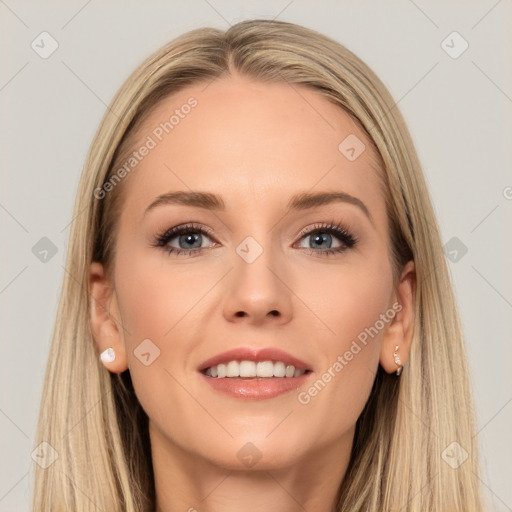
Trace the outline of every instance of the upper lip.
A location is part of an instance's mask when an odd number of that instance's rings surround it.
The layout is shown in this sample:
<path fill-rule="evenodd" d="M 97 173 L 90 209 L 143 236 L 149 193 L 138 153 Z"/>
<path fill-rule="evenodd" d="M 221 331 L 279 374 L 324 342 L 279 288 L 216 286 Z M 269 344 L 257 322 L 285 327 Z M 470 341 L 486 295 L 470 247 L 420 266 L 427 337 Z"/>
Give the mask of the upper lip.
<path fill-rule="evenodd" d="M 280 349 L 271 347 L 262 348 L 238 347 L 219 354 L 203 362 L 199 368 L 199 372 L 213 366 L 235 360 L 241 361 L 245 360 L 250 361 L 281 361 L 287 365 L 293 365 L 295 369 L 306 370 L 311 370 L 310 366 L 303 361 L 295 357 Z"/>

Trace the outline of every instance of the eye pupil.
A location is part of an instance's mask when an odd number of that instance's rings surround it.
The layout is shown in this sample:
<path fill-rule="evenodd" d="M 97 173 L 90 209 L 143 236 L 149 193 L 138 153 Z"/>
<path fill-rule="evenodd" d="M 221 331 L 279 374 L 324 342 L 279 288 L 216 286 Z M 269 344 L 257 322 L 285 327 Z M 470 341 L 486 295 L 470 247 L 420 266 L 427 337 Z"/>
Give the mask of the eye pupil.
<path fill-rule="evenodd" d="M 187 235 L 182 235 L 180 238 L 180 243 L 188 243 L 192 244 L 202 235 L 198 234 L 185 234 Z M 201 243 L 199 241 L 199 246 L 197 247 L 201 247 Z"/>
<path fill-rule="evenodd" d="M 314 234 L 314 241 L 315 245 L 318 241 L 320 244 L 325 241 L 326 237 L 328 237 L 332 236 L 327 234 L 325 235 L 316 234 L 315 236 Z"/>

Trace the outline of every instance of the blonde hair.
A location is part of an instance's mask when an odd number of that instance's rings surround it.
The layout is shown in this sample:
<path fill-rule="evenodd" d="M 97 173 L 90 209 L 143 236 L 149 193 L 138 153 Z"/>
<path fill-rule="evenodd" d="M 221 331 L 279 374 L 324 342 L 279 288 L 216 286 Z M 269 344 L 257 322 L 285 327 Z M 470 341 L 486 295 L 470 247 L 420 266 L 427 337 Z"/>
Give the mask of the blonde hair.
<path fill-rule="evenodd" d="M 419 162 L 406 125 L 389 92 L 369 67 L 341 44 L 310 29 L 281 21 L 251 20 L 238 23 L 224 32 L 211 28 L 193 30 L 172 41 L 148 57 L 124 83 L 112 101 L 98 129 L 86 161 L 74 209 L 65 272 L 42 397 L 36 444 L 46 441 L 58 452 L 58 459 L 45 470 L 35 464 L 34 511 L 89 511 L 95 507 L 110 512 L 152 511 L 156 505 L 148 431 L 148 420 L 135 395 L 128 370 L 121 374 L 110 374 L 99 361 L 89 325 L 88 267 L 92 261 L 100 261 L 110 269 L 114 258 L 116 225 L 121 205 L 122 183 L 100 200 L 95 198 L 95 191 L 112 177 L 147 114 L 161 99 L 187 86 L 236 72 L 264 81 L 282 81 L 311 87 L 351 115 L 364 131 L 382 159 L 382 176 L 390 225 L 390 238 L 395 271 L 411 258 L 416 266 L 415 323 L 410 357 L 399 380 L 379 367 L 370 398 L 356 425 L 356 432 L 349 466 L 339 490 L 337 511 L 481 511 L 478 459 L 473 407 L 463 337 L 437 224 Z M 455 441 L 470 455 L 457 469 L 443 460 L 442 452 Z"/>

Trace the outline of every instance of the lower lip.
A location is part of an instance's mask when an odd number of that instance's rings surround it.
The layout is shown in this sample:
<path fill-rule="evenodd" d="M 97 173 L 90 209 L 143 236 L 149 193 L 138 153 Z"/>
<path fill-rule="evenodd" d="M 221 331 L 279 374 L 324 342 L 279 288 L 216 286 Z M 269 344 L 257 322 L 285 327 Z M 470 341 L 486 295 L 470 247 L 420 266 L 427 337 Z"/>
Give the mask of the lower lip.
<path fill-rule="evenodd" d="M 200 372 L 201 377 L 214 389 L 235 398 L 254 400 L 262 400 L 272 398 L 287 392 L 298 389 L 308 379 L 312 372 L 306 373 L 298 377 L 250 378 L 222 378 L 210 377 Z"/>

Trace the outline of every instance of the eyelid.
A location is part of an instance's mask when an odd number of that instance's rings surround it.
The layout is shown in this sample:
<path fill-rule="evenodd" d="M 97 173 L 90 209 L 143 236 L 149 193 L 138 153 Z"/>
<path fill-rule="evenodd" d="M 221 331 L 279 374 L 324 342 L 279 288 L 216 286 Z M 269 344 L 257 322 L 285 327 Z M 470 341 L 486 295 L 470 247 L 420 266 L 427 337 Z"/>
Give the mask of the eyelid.
<path fill-rule="evenodd" d="M 308 225 L 300 230 L 296 237 L 301 237 L 316 231 L 324 229 L 326 230 L 333 229 L 337 229 L 341 231 L 345 232 L 355 238 L 356 229 L 352 227 L 352 224 L 347 221 L 336 220 L 335 218 L 330 217 L 329 220 L 323 221 L 318 221 Z"/>
<path fill-rule="evenodd" d="M 344 244 L 346 249 L 354 247 L 359 243 L 359 237 L 355 235 L 353 230 L 350 227 L 343 223 L 333 220 L 329 222 L 321 222 L 303 229 L 297 237 L 299 241 L 306 237 L 311 236 L 317 233 L 328 232 L 332 234 Z M 313 251 L 320 253 L 328 251 L 329 249 L 322 251 Z"/>
<path fill-rule="evenodd" d="M 159 241 L 167 238 L 167 241 L 180 235 L 184 232 L 192 231 L 198 232 L 203 234 L 216 241 L 216 239 L 213 234 L 213 230 L 210 228 L 199 223 L 193 222 L 188 222 L 183 224 L 179 224 L 168 229 L 162 232 L 158 232 L 155 236 L 155 240 Z"/>

